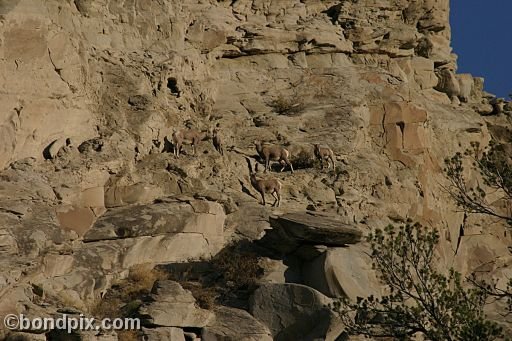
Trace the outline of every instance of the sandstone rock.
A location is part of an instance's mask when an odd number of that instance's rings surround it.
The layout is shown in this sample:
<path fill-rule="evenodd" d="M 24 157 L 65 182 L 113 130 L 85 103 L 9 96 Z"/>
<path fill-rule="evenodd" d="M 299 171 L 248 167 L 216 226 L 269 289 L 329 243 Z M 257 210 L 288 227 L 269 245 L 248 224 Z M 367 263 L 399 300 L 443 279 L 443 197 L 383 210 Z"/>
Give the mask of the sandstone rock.
<path fill-rule="evenodd" d="M 328 248 L 328 246 L 324 245 L 317 245 L 303 244 L 295 251 L 294 255 L 305 261 L 310 261 L 318 257 L 324 253 Z"/>
<path fill-rule="evenodd" d="M 204 259 L 208 259 L 217 254 L 224 244 L 224 239 L 223 235 L 185 232 L 182 233 L 154 236 L 155 237 L 148 236 L 133 238 L 120 239 L 118 243 L 109 243 L 116 246 L 125 248 L 126 252 L 122 256 L 121 262 L 121 267 L 125 269 L 138 264 L 154 262 L 154 263 L 183 262 Z"/>
<path fill-rule="evenodd" d="M 244 341 L 269 341 L 273 340 L 269 330 L 251 315 L 243 310 L 221 306 L 215 309 L 215 317 L 203 328 L 201 338 L 205 341 L 233 341 L 237 340 Z"/>
<path fill-rule="evenodd" d="M 352 244 L 360 241 L 362 234 L 359 230 L 340 221 L 331 216 L 327 216 L 314 212 L 306 212 L 304 213 L 288 213 L 276 218 L 271 216 L 270 221 L 274 229 L 277 229 L 279 234 L 283 237 L 283 241 L 297 245 L 304 244 L 312 244 L 331 245 L 329 246 Z"/>
<path fill-rule="evenodd" d="M 470 74 L 457 74 L 456 77 L 459 83 L 459 85 L 460 91 L 458 96 L 462 102 L 467 102 L 471 100 L 469 99 L 473 99 L 472 97 L 475 92 L 473 88 L 474 88 L 474 80 L 472 75 Z"/>
<path fill-rule="evenodd" d="M 493 267 L 493 260 L 505 257 L 509 252 L 504 241 L 494 236 L 476 235 L 474 236 L 463 236 L 455 259 L 458 269 L 464 273 L 472 273 L 476 271 L 483 271 L 488 270 Z M 492 244 L 492 248 L 488 246 Z"/>
<path fill-rule="evenodd" d="M 250 312 L 254 317 L 262 322 L 269 328 L 272 333 L 274 340 L 311 340 L 316 339 L 331 340 L 335 340 L 342 331 L 337 332 L 331 331 L 331 324 L 339 323 L 331 311 L 325 306 L 331 303 L 329 299 L 317 291 L 306 286 L 295 284 L 264 284 L 256 290 L 251 298 L 250 305 Z"/>
<path fill-rule="evenodd" d="M 5 255 L 10 254 L 14 254 L 18 253 L 18 244 L 16 240 L 13 235 L 6 230 L 2 229 L 0 231 L 0 253 Z"/>
<path fill-rule="evenodd" d="M 49 254 L 44 257 L 43 262 L 44 268 L 44 272 L 47 277 L 61 276 L 71 271 L 73 264 L 73 260 L 74 262 L 73 256 L 69 255 Z"/>
<path fill-rule="evenodd" d="M 345 297 L 355 302 L 358 297 L 366 297 L 372 295 L 379 298 L 382 286 L 375 272 L 372 268 L 372 262 L 368 254 L 369 250 L 359 244 L 343 248 L 331 248 L 314 260 L 305 264 L 303 268 L 303 275 L 305 284 L 312 287 L 330 297 Z"/>
<path fill-rule="evenodd" d="M 141 315 L 143 324 L 149 326 L 180 327 L 193 327 L 200 328 L 206 326 L 213 317 L 213 313 L 200 308 L 196 305 L 196 301 L 190 292 L 182 288 L 177 282 L 169 281 L 157 281 L 154 286 L 151 297 L 151 301 L 143 305 L 139 309 L 139 314 Z"/>
<path fill-rule="evenodd" d="M 459 96 L 461 93 L 460 85 L 458 80 L 452 70 L 447 69 L 443 69 L 438 73 L 439 82 L 435 88 L 437 90 L 446 93 L 450 99 Z"/>
<path fill-rule="evenodd" d="M 177 201 L 156 203 L 151 205 L 138 205 L 113 209 L 98 219 L 93 228 L 84 236 L 84 240 L 88 242 L 107 239 L 130 238 L 145 236 L 154 236 L 166 234 L 189 233 L 201 233 L 206 236 L 211 235 L 213 239 L 218 236 L 222 235 L 223 226 L 225 217 L 222 207 L 219 204 L 205 201 L 193 200 L 189 203 L 183 202 Z"/>
<path fill-rule="evenodd" d="M 488 103 L 476 103 L 472 105 L 472 108 L 477 112 L 484 116 L 492 114 L 494 111 L 494 109 L 492 105 Z"/>
<path fill-rule="evenodd" d="M 72 231 L 76 232 L 80 236 L 85 235 L 87 231 L 91 228 L 96 218 L 94 212 L 89 208 L 81 208 L 65 206 L 58 209 L 56 213 L 60 224 L 61 228 Z"/>
<path fill-rule="evenodd" d="M 115 341 L 119 340 L 117 333 L 114 331 L 75 331 L 70 334 L 65 330 L 53 330 L 47 334 L 49 338 L 53 339 L 64 340 L 69 340 L 92 341 Z"/>
<path fill-rule="evenodd" d="M 238 208 L 232 197 L 222 193 L 214 191 L 203 191 L 198 193 L 194 197 L 201 200 L 201 199 L 220 203 L 224 208 L 225 214 L 230 214 L 236 212 Z"/>
<path fill-rule="evenodd" d="M 331 203 L 336 202 L 334 191 L 329 187 L 322 183 L 318 181 L 310 181 L 305 187 L 303 191 L 308 198 L 308 199 L 317 204 L 320 203 Z"/>
<path fill-rule="evenodd" d="M 80 199 L 80 203 L 83 207 L 98 208 L 105 208 L 105 198 L 104 187 L 99 186 L 97 187 L 87 188 L 81 191 Z"/>
<path fill-rule="evenodd" d="M 144 328 L 142 329 L 145 339 L 149 341 L 167 340 L 178 341 L 186 341 L 185 336 L 183 330 L 179 328 L 169 327 L 161 327 L 157 328 Z"/>
<path fill-rule="evenodd" d="M 450 49 L 449 0 L 267 1 L 116 1 L 0 0 L 1 53 L 0 174 L 0 269 L 0 311 L 6 313 L 42 303 L 34 290 L 85 310 L 127 275 L 128 267 L 143 263 L 179 263 L 211 257 L 229 240 L 264 238 L 255 245 L 268 257 L 268 247 L 286 255 L 270 263 L 262 281 L 299 280 L 300 261 L 324 270 L 313 285 L 335 295 L 338 281 L 351 297 L 359 295 L 355 286 L 356 268 L 366 269 L 357 253 L 354 266 L 333 256 L 338 251 L 327 248 L 347 246 L 345 238 L 359 239 L 357 232 L 343 236 L 319 230 L 310 222 L 292 233 L 280 227 L 270 230 L 268 208 L 261 207 L 247 191 L 247 158 L 255 158 L 251 142 L 258 138 L 285 145 L 295 154 L 316 142 L 329 144 L 340 160 L 336 172 L 301 169 L 294 174 L 273 174 L 283 182 L 283 206 L 272 213 L 304 212 L 305 208 L 335 212 L 343 222 L 361 231 L 408 218 L 440 227 L 446 246 L 438 264 L 455 264 L 465 275 L 475 266 L 483 268 L 506 265 L 505 249 L 511 244 L 503 224 L 477 220 L 477 242 L 463 238 L 458 252 L 465 257 L 453 261 L 457 232 L 463 219 L 441 188 L 444 158 L 464 149 L 474 140 L 485 146 L 490 138 L 488 123 L 509 126 L 505 116 L 480 117 L 500 111 L 491 104 L 494 96 L 483 91 L 483 79 L 457 74 L 456 57 Z M 221 158 L 208 141 L 202 142 L 195 157 L 187 155 L 175 160 L 163 143 L 172 130 L 190 126 L 205 130 L 218 125 L 226 139 L 226 153 Z M 279 115 L 271 103 L 279 96 L 302 109 L 294 115 Z M 200 331 L 194 327 L 186 337 L 194 340 Z M 509 274 L 499 272 L 493 278 L 505 280 Z M 40 308 L 51 314 L 53 304 Z M 480 264 L 474 255 L 494 265 Z M 45 154 L 57 156 L 44 163 Z M 505 236 L 499 242 L 489 236 Z M 188 197 L 165 198 L 186 193 Z"/>
<path fill-rule="evenodd" d="M 105 195 L 105 207 L 115 207 L 133 204 L 143 204 L 152 202 L 155 199 L 162 196 L 163 194 L 162 190 L 158 187 L 141 183 L 127 186 L 114 186 L 107 189 Z"/>
<path fill-rule="evenodd" d="M 53 141 L 43 152 L 43 156 L 47 159 L 54 159 L 57 155 L 59 153 L 60 149 L 66 145 L 66 138 L 60 138 L 60 139 Z"/>
<path fill-rule="evenodd" d="M 5 341 L 43 341 L 47 340 L 46 335 L 44 334 L 27 333 L 23 332 L 11 332 L 5 339 Z"/>
<path fill-rule="evenodd" d="M 421 89 L 429 89 L 435 87 L 437 84 L 438 80 L 434 72 L 434 63 L 432 60 L 422 57 L 413 57 L 411 61 L 411 67 L 414 72 L 414 79 Z"/>
<path fill-rule="evenodd" d="M 300 274 L 294 274 L 293 267 L 291 267 L 289 261 L 280 260 L 276 260 L 266 257 L 263 258 L 258 261 L 258 265 L 263 269 L 263 273 L 260 279 L 261 282 L 266 283 L 277 283 L 296 282 L 300 282 L 301 278 Z"/>
<path fill-rule="evenodd" d="M 261 238 L 265 230 L 270 228 L 270 225 L 268 221 L 269 217 L 269 212 L 262 206 L 256 203 L 249 204 L 244 204 L 239 206 L 239 210 L 232 214 L 228 215 L 226 223 L 227 227 L 235 230 L 242 235 L 252 240 Z"/>

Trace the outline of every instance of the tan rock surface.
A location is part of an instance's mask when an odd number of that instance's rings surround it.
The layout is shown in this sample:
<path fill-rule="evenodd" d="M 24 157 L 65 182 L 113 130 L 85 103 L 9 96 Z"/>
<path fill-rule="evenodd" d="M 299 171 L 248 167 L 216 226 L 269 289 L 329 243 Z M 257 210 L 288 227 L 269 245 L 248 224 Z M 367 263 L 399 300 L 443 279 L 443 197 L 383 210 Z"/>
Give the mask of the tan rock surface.
<path fill-rule="evenodd" d="M 178 283 L 170 281 L 158 281 L 152 290 L 153 300 L 139 309 L 139 313 L 143 318 L 144 323 L 155 326 L 174 327 L 202 327 L 208 324 L 210 320 L 214 316 L 212 312 L 200 308 L 195 305 L 195 299 L 189 291 L 183 289 Z"/>
<path fill-rule="evenodd" d="M 471 216 L 472 234 L 458 239 L 463 217 L 444 190 L 443 159 L 467 148 L 473 140 L 485 145 L 500 127 L 510 127 L 491 96 L 484 92 L 483 79 L 457 73 L 456 57 L 450 47 L 449 0 L 270 1 L 264 0 L 217 1 L 9 0 L 0 3 L 0 215 L 0 315 L 25 309 L 50 313 L 64 304 L 86 311 L 127 274 L 128 267 L 143 263 L 185 262 L 215 255 L 227 241 L 257 240 L 265 244 L 272 228 L 269 217 L 314 210 L 317 214 L 334 215 L 340 224 L 351 228 L 354 243 L 373 229 L 410 219 L 440 228 L 443 237 L 439 250 L 439 265 L 453 265 L 465 275 L 482 268 L 494 279 L 505 279 L 511 241 L 505 226 L 478 216 Z M 285 264 L 288 260 L 278 259 L 266 278 L 277 283 L 291 280 L 285 274 L 308 263 L 308 271 L 322 275 L 313 286 L 336 297 L 343 291 L 352 298 L 378 286 L 357 244 L 342 250 L 335 248 L 348 241 L 333 233 L 318 237 L 294 235 L 302 241 L 288 246 L 283 238 L 274 239 L 298 264 Z M 283 203 L 277 210 L 260 206 L 250 183 L 246 158 L 257 163 L 253 140 L 260 139 L 287 147 L 293 157 L 312 157 L 313 143 L 327 144 L 336 154 L 336 171 L 300 166 L 294 174 L 271 172 L 282 184 Z M 193 157 L 187 145 L 181 158 L 173 158 L 167 135 L 186 126 L 205 131 L 218 126 L 225 143 L 225 153 L 222 157 L 207 140 L 198 144 L 198 155 Z M 44 299 L 32 292 L 32 284 L 42 288 Z M 510 109 L 510 103 L 502 103 L 504 112 Z"/>

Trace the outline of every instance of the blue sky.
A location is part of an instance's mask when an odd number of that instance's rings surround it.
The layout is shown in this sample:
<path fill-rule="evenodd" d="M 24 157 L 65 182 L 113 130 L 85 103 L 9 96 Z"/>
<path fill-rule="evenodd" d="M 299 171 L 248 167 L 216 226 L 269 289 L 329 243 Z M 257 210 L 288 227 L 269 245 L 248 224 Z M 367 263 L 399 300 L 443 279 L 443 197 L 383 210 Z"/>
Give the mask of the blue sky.
<path fill-rule="evenodd" d="M 474 76 L 485 77 L 485 90 L 498 96 L 508 98 L 508 94 L 512 93 L 512 0 L 451 0 L 452 47 L 459 57 L 458 62 L 459 68 L 457 73 L 470 73 Z"/>

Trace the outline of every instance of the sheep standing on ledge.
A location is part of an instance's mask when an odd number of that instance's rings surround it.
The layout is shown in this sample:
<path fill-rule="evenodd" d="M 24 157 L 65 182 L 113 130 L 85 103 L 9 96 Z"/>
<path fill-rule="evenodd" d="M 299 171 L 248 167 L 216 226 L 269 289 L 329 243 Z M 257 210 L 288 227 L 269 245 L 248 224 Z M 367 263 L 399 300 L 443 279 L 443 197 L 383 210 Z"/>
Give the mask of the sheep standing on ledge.
<path fill-rule="evenodd" d="M 332 163 L 333 169 L 335 169 L 334 154 L 331 148 L 327 147 L 320 146 L 319 144 L 314 144 L 314 154 L 316 158 L 320 160 L 322 169 L 324 168 L 324 161 L 327 161 L 327 167 L 329 170 L 330 166 L 329 159 Z"/>
<path fill-rule="evenodd" d="M 275 207 L 279 207 L 281 199 L 281 191 L 282 185 L 279 180 L 274 178 L 270 178 L 264 179 L 256 177 L 256 173 L 258 170 L 258 166 L 256 163 L 255 172 L 250 171 L 250 181 L 253 188 L 259 192 L 262 198 L 262 205 L 266 205 L 265 197 L 265 193 L 270 193 L 275 199 L 275 200 L 272 206 Z"/>
<path fill-rule="evenodd" d="M 208 131 L 199 131 L 195 129 L 182 129 L 177 131 L 175 130 L 172 135 L 172 141 L 174 148 L 174 155 L 179 158 L 182 146 L 184 144 L 192 145 L 193 153 L 194 157 L 196 154 L 196 147 L 201 141 L 206 140 L 211 137 Z"/>
<path fill-rule="evenodd" d="M 224 152 L 222 140 L 221 136 L 219 134 L 220 129 L 219 128 L 215 128 L 213 131 L 212 141 L 215 148 L 221 155 L 224 155 Z"/>
<path fill-rule="evenodd" d="M 270 161 L 279 161 L 282 166 L 281 173 L 285 168 L 288 164 L 291 170 L 291 173 L 294 173 L 293 166 L 289 160 L 290 156 L 290 152 L 283 147 L 275 145 L 262 145 L 261 141 L 256 140 L 254 143 L 257 152 L 262 159 L 265 160 L 265 172 L 270 169 Z"/>

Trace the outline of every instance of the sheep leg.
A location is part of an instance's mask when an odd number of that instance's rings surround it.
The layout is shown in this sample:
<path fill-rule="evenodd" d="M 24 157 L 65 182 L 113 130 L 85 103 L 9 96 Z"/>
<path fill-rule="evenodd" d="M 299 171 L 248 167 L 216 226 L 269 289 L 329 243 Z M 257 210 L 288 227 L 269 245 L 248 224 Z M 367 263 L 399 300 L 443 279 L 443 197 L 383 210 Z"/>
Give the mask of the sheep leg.
<path fill-rule="evenodd" d="M 331 156 L 330 158 L 332 163 L 333 169 L 334 171 L 335 169 L 335 163 L 333 157 Z"/>
<path fill-rule="evenodd" d="M 282 171 L 284 170 L 286 166 L 286 162 L 284 160 L 280 160 L 280 165 L 281 163 L 282 167 L 280 171 L 280 172 L 284 172 Z"/>
<path fill-rule="evenodd" d="M 272 195 L 275 199 L 275 200 L 272 206 L 275 207 L 277 206 L 275 205 L 279 203 L 279 197 L 275 195 L 277 191 L 274 190 L 272 193 Z"/>
<path fill-rule="evenodd" d="M 292 175 L 294 172 L 294 170 L 291 162 L 287 159 L 285 161 L 290 167 Z"/>
<path fill-rule="evenodd" d="M 181 144 L 177 143 L 176 142 L 174 150 L 175 154 L 176 157 L 179 158 L 181 148 Z"/>
<path fill-rule="evenodd" d="M 266 174 L 267 170 L 269 170 L 270 161 L 269 158 L 266 158 L 265 161 L 265 171 L 264 171 Z"/>
<path fill-rule="evenodd" d="M 260 192 L 262 199 L 262 205 L 265 206 L 266 204 L 265 199 L 264 192 Z"/>

